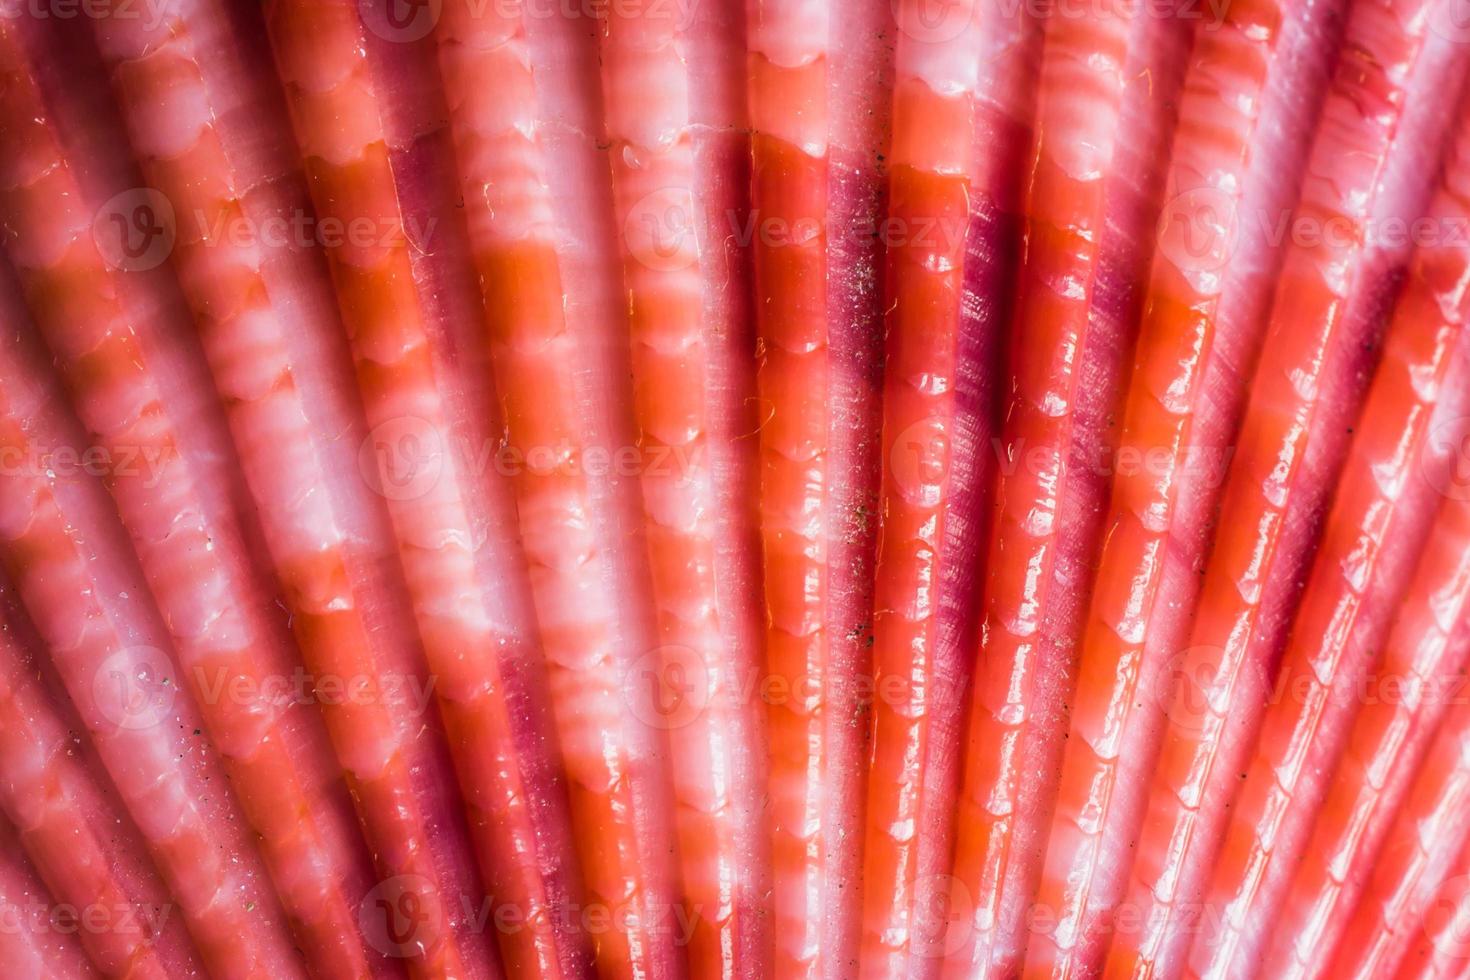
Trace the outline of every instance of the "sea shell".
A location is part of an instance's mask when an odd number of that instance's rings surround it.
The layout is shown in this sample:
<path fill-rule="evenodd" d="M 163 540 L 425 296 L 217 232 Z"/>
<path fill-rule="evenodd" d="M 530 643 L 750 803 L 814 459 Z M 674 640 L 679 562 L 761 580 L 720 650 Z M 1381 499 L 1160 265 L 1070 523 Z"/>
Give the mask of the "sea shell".
<path fill-rule="evenodd" d="M 1456 977 L 1470 974 L 1470 466 L 1470 36 L 1455 0 L 111 0 L 0 0 L 0 977 L 569 978 Z"/>

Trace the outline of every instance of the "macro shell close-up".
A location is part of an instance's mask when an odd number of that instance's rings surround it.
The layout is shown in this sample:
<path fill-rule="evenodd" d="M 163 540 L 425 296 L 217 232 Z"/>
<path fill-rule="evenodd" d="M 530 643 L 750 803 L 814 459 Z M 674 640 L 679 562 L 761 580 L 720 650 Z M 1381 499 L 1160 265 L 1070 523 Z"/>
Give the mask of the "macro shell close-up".
<path fill-rule="evenodd" d="M 1470 980 L 1470 7 L 1465 0 L 0 0 L 0 980 L 1342 980 Z"/>

